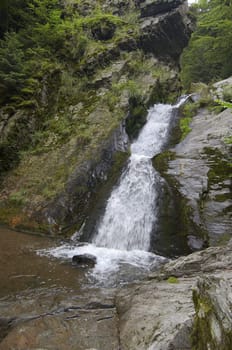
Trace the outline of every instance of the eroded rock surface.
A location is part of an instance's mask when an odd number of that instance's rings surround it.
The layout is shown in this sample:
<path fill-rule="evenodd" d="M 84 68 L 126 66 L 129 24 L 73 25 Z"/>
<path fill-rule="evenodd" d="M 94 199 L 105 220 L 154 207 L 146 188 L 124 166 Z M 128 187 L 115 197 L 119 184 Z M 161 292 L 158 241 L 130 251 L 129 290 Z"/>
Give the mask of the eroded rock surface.
<path fill-rule="evenodd" d="M 232 282 L 232 244 L 222 247 L 212 247 L 172 261 L 163 266 L 160 270 L 150 274 L 149 278 L 145 281 L 118 289 L 96 289 L 85 287 L 82 292 L 76 293 L 75 290 L 54 288 L 46 289 L 28 290 L 13 296 L 0 299 L 0 322 L 1 350 L 56 349 L 67 349 L 84 350 L 88 349 L 103 350 L 181 350 L 204 349 L 209 348 L 215 350 L 230 350 L 232 323 L 231 308 Z M 205 333 L 206 325 L 208 330 L 207 337 Z"/>

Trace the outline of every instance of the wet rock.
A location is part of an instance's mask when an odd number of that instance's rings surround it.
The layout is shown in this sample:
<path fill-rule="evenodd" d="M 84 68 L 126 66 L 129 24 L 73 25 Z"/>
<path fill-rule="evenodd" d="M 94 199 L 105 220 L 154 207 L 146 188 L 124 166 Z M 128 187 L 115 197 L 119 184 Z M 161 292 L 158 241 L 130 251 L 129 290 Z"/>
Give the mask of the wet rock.
<path fill-rule="evenodd" d="M 167 174 L 173 179 L 179 191 L 191 209 L 191 220 L 202 233 L 201 239 L 205 240 L 208 236 L 210 246 L 228 240 L 231 236 L 232 228 L 231 213 L 232 197 L 231 186 L 230 147 L 226 144 L 225 139 L 231 132 L 231 123 L 232 113 L 230 110 L 226 110 L 219 114 L 215 115 L 206 110 L 202 110 L 193 118 L 190 126 L 192 130 L 183 141 L 176 146 L 173 150 L 175 153 L 175 159 L 168 161 L 168 167 Z M 192 239 L 189 244 L 192 245 Z M 194 235 L 193 231 L 190 235 Z"/>
<path fill-rule="evenodd" d="M 90 254 L 85 254 L 81 255 L 74 255 L 72 259 L 72 263 L 80 267 L 94 267 L 97 261 L 97 258 L 94 256 Z"/>

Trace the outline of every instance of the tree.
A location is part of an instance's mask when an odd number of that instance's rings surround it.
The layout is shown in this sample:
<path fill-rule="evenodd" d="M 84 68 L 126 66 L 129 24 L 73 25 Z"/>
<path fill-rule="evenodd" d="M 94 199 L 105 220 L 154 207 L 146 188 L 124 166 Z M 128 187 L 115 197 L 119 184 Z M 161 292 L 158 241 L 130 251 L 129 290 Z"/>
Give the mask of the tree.
<path fill-rule="evenodd" d="M 187 88 L 193 82 L 203 82 L 208 83 L 215 80 L 226 78 L 232 74 L 232 66 L 231 62 L 232 52 L 232 20 L 232 6 L 230 1 L 216 0 L 211 0 L 207 2 L 201 2 L 198 6 L 198 16 L 197 27 L 191 38 L 188 46 L 184 51 L 181 60 L 182 74 L 181 74 L 183 85 Z"/>

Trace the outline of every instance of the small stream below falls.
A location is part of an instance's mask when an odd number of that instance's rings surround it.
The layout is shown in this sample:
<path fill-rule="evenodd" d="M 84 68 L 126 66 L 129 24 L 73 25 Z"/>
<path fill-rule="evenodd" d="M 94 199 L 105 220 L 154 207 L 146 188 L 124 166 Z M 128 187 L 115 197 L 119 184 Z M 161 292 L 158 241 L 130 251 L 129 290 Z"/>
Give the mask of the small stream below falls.
<path fill-rule="evenodd" d="M 98 283 L 105 285 L 113 285 L 135 279 L 140 277 L 145 273 L 165 262 L 166 258 L 151 252 L 151 232 L 154 234 L 158 218 L 159 202 L 159 193 L 163 180 L 158 173 L 153 167 L 152 162 L 152 158 L 163 150 L 169 138 L 172 122 L 175 117 L 177 109 L 186 99 L 186 97 L 174 106 L 170 105 L 158 104 L 149 110 L 147 117 L 147 121 L 136 140 L 131 144 L 131 155 L 125 168 L 117 184 L 113 189 L 107 201 L 104 213 L 98 220 L 90 243 L 79 243 L 75 241 L 75 234 L 72 241 L 53 248 L 39 250 L 38 254 L 54 257 L 66 261 L 70 261 L 74 255 L 90 254 L 96 257 L 97 261 L 95 267 L 88 270 L 88 278 Z"/>

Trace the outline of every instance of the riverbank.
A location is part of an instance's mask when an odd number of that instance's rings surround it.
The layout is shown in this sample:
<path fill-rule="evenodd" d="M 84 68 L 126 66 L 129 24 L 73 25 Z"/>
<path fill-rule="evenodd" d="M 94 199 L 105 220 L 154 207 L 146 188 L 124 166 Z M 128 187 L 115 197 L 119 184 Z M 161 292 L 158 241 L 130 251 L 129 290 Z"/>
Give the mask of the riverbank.
<path fill-rule="evenodd" d="M 98 288 L 84 285 L 76 268 L 48 260 L 44 257 L 33 256 L 31 249 L 43 247 L 46 242 L 33 236 L 31 240 L 21 234 L 9 232 L 10 239 L 16 235 L 22 239 L 14 249 L 20 252 L 15 255 L 14 263 L 17 268 L 9 277 L 23 278 L 25 287 L 20 289 L 20 283 L 15 290 L 14 285 L 9 281 L 5 296 L 0 298 L 0 350 L 33 350 L 37 349 L 82 350 L 90 349 L 105 350 L 115 350 L 165 350 L 169 349 L 178 350 L 207 349 L 205 348 L 229 350 L 232 339 L 231 315 L 229 311 L 231 306 L 232 284 L 232 252 L 231 244 L 223 247 L 214 247 L 179 258 L 168 263 L 157 271 L 149 275 L 146 280 L 115 288 Z M 42 283 L 33 284 L 31 280 L 33 274 L 39 276 Z M 21 251 L 24 246 L 24 262 L 28 264 L 23 267 Z M 30 253 L 30 264 L 25 260 Z M 9 240 L 8 248 L 13 245 Z M 26 283 L 27 277 L 31 283 Z M 28 245 L 24 244 L 27 238 Z M 11 247 L 8 253 L 13 252 Z"/>

